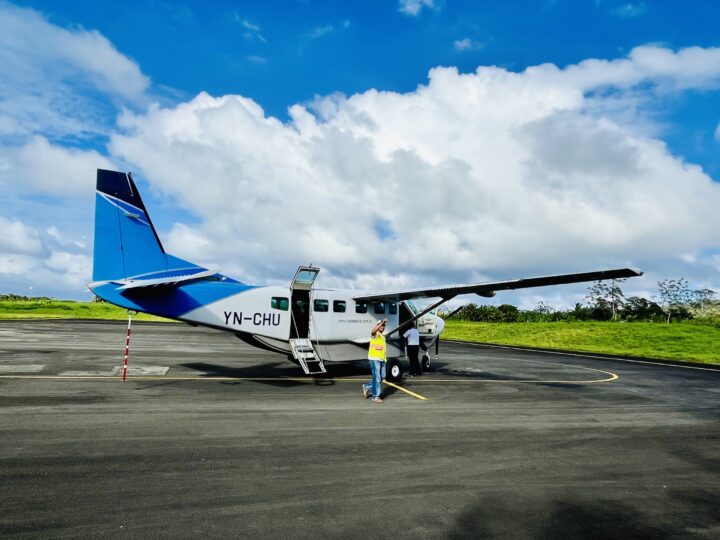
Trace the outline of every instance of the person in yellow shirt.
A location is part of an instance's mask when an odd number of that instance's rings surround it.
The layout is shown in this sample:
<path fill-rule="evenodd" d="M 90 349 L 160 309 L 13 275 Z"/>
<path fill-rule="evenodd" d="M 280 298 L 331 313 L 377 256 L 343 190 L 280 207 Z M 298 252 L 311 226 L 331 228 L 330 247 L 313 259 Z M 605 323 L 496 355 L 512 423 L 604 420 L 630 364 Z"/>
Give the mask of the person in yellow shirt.
<path fill-rule="evenodd" d="M 372 401 L 376 403 L 382 403 L 382 398 L 380 397 L 381 387 L 381 382 L 386 376 L 386 367 L 387 353 L 386 340 L 384 333 L 388 319 L 382 319 L 376 323 L 371 332 L 371 336 L 368 353 L 368 358 L 370 366 L 372 377 L 369 383 L 364 384 L 362 389 L 365 399 L 372 395 Z"/>

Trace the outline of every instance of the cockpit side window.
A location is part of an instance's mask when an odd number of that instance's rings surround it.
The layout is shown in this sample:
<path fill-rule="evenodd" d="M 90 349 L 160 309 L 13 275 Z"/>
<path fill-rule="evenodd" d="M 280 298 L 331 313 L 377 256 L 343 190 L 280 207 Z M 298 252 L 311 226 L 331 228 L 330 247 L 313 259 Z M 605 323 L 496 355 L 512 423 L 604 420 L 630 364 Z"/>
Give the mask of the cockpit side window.
<path fill-rule="evenodd" d="M 420 313 L 420 311 L 411 300 L 404 301 L 408 307 L 413 314 L 414 315 L 416 315 Z"/>

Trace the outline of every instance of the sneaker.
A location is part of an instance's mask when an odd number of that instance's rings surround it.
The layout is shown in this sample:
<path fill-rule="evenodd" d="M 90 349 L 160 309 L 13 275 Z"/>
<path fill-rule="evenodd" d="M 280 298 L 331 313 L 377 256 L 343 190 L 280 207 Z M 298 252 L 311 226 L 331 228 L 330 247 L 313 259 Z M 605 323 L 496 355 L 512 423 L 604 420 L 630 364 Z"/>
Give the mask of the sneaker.
<path fill-rule="evenodd" d="M 383 399 L 379 397 L 373 397 L 372 400 L 372 402 L 378 403 L 382 403 L 383 401 Z"/>
<path fill-rule="evenodd" d="M 362 388 L 363 395 L 366 400 L 369 396 L 369 391 L 364 385 Z"/>

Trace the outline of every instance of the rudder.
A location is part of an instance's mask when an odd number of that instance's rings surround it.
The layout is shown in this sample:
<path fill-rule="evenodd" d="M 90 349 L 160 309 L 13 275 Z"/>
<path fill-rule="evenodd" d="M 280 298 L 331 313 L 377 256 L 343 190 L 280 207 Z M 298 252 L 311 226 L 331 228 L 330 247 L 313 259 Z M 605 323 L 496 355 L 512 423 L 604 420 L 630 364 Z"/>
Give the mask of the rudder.
<path fill-rule="evenodd" d="M 125 173 L 98 169 L 97 173 L 93 270 L 93 281 L 128 279 L 139 275 L 168 270 L 168 258 L 153 225 L 130 173 Z"/>

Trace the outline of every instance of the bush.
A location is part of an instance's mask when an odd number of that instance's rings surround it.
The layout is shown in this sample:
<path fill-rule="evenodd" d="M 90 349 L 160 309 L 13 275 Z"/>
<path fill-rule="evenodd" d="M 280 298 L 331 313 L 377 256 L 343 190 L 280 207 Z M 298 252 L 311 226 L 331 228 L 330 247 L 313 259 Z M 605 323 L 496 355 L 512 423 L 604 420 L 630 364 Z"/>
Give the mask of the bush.
<path fill-rule="evenodd" d="M 659 322 L 664 321 L 666 316 L 661 307 L 656 303 L 641 297 L 628 297 L 621 311 L 621 316 L 623 320 L 632 321 L 638 321 Z"/>
<path fill-rule="evenodd" d="M 524 322 L 547 322 L 612 321 L 612 311 L 609 305 L 605 303 L 598 303 L 594 306 L 588 307 L 577 302 L 572 310 L 562 311 L 554 311 L 544 304 L 540 304 L 533 310 L 521 310 L 511 304 L 503 304 L 499 306 L 485 305 L 470 304 L 466 305 L 452 317 L 461 320 L 479 322 L 507 323 Z M 628 297 L 619 313 L 619 320 L 631 322 L 635 321 L 658 322 L 666 321 L 666 315 L 657 303 L 640 297 Z M 672 314 L 676 320 L 687 320 L 693 318 L 693 314 L 688 307 L 677 307 Z M 720 321 L 720 312 L 714 312 L 707 324 L 715 324 L 715 321 Z M 447 317 L 447 313 L 440 313 L 442 317 Z"/>

